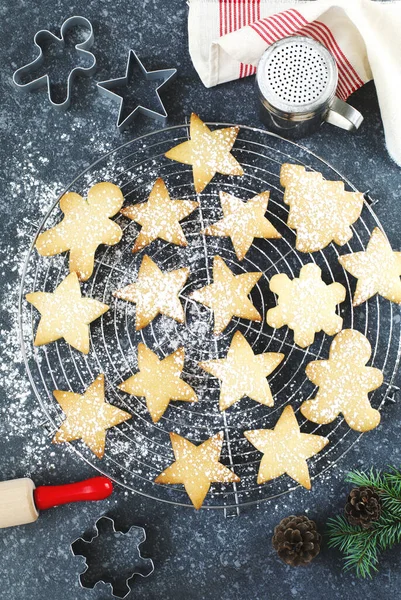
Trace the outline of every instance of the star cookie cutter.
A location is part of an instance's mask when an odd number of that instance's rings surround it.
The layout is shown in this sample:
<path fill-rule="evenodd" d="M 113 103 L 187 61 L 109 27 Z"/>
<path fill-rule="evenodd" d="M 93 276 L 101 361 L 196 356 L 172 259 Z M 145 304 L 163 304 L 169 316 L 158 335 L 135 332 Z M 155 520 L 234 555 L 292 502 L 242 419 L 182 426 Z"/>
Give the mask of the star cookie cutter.
<path fill-rule="evenodd" d="M 92 46 L 94 42 L 94 36 L 92 24 L 87 18 L 80 16 L 72 16 L 63 22 L 60 29 L 60 38 L 47 30 L 41 30 L 36 33 L 34 37 L 34 44 L 39 50 L 39 54 L 36 59 L 24 66 L 16 70 L 13 74 L 13 82 L 17 89 L 21 91 L 29 92 L 43 87 L 47 87 L 48 97 L 50 104 L 55 108 L 62 110 L 67 110 L 71 103 L 71 90 L 73 82 L 78 74 L 89 76 L 95 72 L 97 66 L 95 57 L 92 53 L 88 51 Z M 25 75 L 34 74 L 44 62 L 43 45 L 50 40 L 60 45 L 65 45 L 65 38 L 68 32 L 75 27 L 81 27 L 89 31 L 87 38 L 82 42 L 75 44 L 75 49 L 79 55 L 92 59 L 92 65 L 88 67 L 79 66 L 72 69 L 69 74 L 67 80 L 67 90 L 65 99 L 61 102 L 58 102 L 53 99 L 49 75 L 45 74 L 24 84 L 23 79 Z"/>
<path fill-rule="evenodd" d="M 86 568 L 79 574 L 79 581 L 82 588 L 93 589 L 100 583 L 110 588 L 112 597 L 119 598 L 125 598 L 131 593 L 130 581 L 136 575 L 146 578 L 154 572 L 154 564 L 152 559 L 142 557 L 140 550 L 140 546 L 146 539 L 146 533 L 143 527 L 137 526 L 133 526 L 125 533 L 115 528 L 115 523 L 113 519 L 106 516 L 101 516 L 96 522 L 94 526 L 95 534 L 88 540 L 80 537 L 73 541 L 70 546 L 73 556 L 84 556 Z M 88 560 L 88 556 L 91 552 L 92 545 L 98 546 L 98 552 L 102 553 L 102 547 L 98 545 L 102 539 L 103 534 L 108 535 L 112 534 L 114 539 L 118 541 L 118 546 L 123 542 L 127 543 L 131 542 L 134 546 L 134 552 L 130 552 L 129 555 L 134 565 L 129 568 L 129 575 L 122 576 L 118 580 L 118 565 L 113 571 L 113 565 L 109 561 L 104 565 L 99 565 L 100 560 Z M 85 583 L 85 574 L 89 574 L 93 570 L 92 583 Z M 123 554 L 120 550 L 119 557 Z"/>
<path fill-rule="evenodd" d="M 101 82 L 97 82 L 97 86 L 99 91 L 102 95 L 107 96 L 119 103 L 119 110 L 116 124 L 117 128 L 120 132 L 127 128 L 137 115 L 141 114 L 159 121 L 164 125 L 167 122 L 168 114 L 161 99 L 160 94 L 165 87 L 175 79 L 177 72 L 175 68 L 147 71 L 143 64 L 134 50 L 130 49 L 126 66 L 125 76 L 119 78 L 106 80 Z M 116 88 L 128 86 L 129 80 L 132 74 L 135 62 L 138 65 L 142 74 L 147 81 L 162 80 L 161 84 L 154 90 L 160 107 L 160 112 L 139 104 L 123 120 L 124 97 L 115 91 Z"/>

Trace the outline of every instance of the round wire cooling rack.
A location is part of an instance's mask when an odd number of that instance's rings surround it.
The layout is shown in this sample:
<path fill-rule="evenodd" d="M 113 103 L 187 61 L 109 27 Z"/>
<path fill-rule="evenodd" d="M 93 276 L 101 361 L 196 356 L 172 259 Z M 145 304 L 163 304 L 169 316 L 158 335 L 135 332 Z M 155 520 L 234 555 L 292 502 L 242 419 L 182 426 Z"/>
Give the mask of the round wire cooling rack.
<path fill-rule="evenodd" d="M 292 404 L 303 431 L 327 436 L 331 442 L 308 463 L 312 479 L 321 474 L 337 462 L 360 437 L 339 417 L 330 425 L 318 426 L 305 420 L 299 411 L 302 401 L 312 397 L 316 388 L 305 376 L 305 367 L 310 361 L 327 358 L 332 338 L 320 332 L 311 346 L 303 350 L 293 343 L 293 333 L 286 327 L 275 330 L 266 325 L 266 310 L 276 304 L 268 281 L 276 273 L 283 272 L 294 278 L 305 263 L 314 262 L 320 266 L 326 284 L 337 280 L 347 288 L 347 298 L 340 308 L 344 328 L 354 328 L 365 334 L 372 345 L 371 365 L 383 370 L 385 383 L 370 395 L 371 405 L 380 409 L 391 392 L 400 357 L 400 307 L 378 296 L 354 309 L 351 300 L 355 283 L 338 263 L 338 255 L 365 249 L 372 229 L 380 224 L 370 205 L 366 201 L 361 217 L 353 226 L 353 238 L 342 249 L 332 244 L 320 252 L 306 255 L 295 250 L 295 233 L 286 225 L 288 213 L 279 181 L 281 163 L 292 162 L 319 171 L 328 179 L 343 180 L 348 190 L 356 189 L 330 165 L 304 147 L 263 130 L 242 126 L 233 150 L 245 173 L 243 177 L 216 176 L 201 195 L 195 195 L 191 167 L 165 159 L 164 152 L 189 137 L 188 125 L 164 129 L 133 140 L 102 157 L 79 175 L 67 188 L 85 196 L 90 186 L 101 180 L 109 180 L 121 187 L 127 204 L 145 201 L 156 178 L 163 177 L 172 198 L 198 199 L 200 206 L 182 224 L 189 245 L 183 248 L 158 240 L 134 256 L 131 251 L 139 226 L 120 215 L 116 219 L 125 232 L 119 245 L 101 247 L 96 254 L 94 273 L 90 280 L 82 285 L 82 292 L 110 305 L 110 310 L 91 326 L 91 349 L 89 355 L 80 354 L 62 340 L 39 348 L 32 345 L 40 315 L 24 299 L 26 293 L 34 290 L 52 291 L 68 273 L 68 255 L 42 258 L 33 248 L 37 235 L 61 219 L 57 200 L 40 223 L 27 255 L 22 277 L 20 299 L 20 321 L 22 350 L 30 382 L 54 430 L 60 425 L 64 415 L 52 394 L 55 389 L 83 391 L 101 371 L 106 375 L 106 392 L 108 401 L 130 412 L 132 419 L 108 431 L 105 456 L 101 462 L 79 441 L 71 445 L 80 457 L 121 485 L 145 496 L 174 504 L 191 505 L 183 487 L 154 484 L 155 477 L 174 460 L 168 433 L 174 431 L 198 443 L 220 430 L 224 431 L 225 439 L 221 460 L 241 477 L 239 484 L 213 485 L 203 505 L 209 508 L 235 508 L 273 498 L 297 487 L 289 477 L 283 476 L 260 486 L 255 482 L 261 456 L 243 436 L 243 430 L 273 427 L 285 405 Z M 256 354 L 268 351 L 285 353 L 285 358 L 269 379 L 275 403 L 272 409 L 245 398 L 221 414 L 218 408 L 219 382 L 198 367 L 198 361 L 225 356 L 235 330 L 241 330 Z M 172 402 L 160 421 L 154 425 L 147 412 L 145 400 L 119 391 L 116 385 L 137 371 L 137 346 L 141 340 L 162 358 L 184 345 L 186 358 L 183 377 L 198 393 L 199 403 Z M 134 281 L 145 252 L 165 271 L 189 265 L 191 273 L 181 296 L 186 315 L 186 324 L 180 324 L 161 315 L 140 332 L 135 332 L 135 305 L 113 298 L 112 292 Z M 212 335 L 213 315 L 208 309 L 189 299 L 190 292 L 210 282 L 213 257 L 220 254 L 233 272 L 258 271 L 264 273 L 250 296 L 264 319 L 260 323 L 235 318 L 220 337 Z M 237 260 L 229 238 L 206 237 L 199 234 L 205 226 L 222 217 L 218 194 L 222 189 L 246 200 L 266 189 L 271 191 L 267 216 L 283 236 L 277 240 L 256 239 L 242 263 Z M 228 124 L 210 123 L 214 127 Z"/>

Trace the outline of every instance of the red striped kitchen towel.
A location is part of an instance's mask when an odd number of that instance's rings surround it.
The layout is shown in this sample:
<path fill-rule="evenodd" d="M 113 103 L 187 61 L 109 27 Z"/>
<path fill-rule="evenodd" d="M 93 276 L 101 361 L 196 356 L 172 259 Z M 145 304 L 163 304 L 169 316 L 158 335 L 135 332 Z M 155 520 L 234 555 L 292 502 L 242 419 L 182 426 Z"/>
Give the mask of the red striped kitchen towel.
<path fill-rule="evenodd" d="M 334 55 L 339 70 L 338 96 L 344 100 L 365 83 L 374 78 L 379 99 L 389 153 L 401 165 L 401 119 L 398 113 L 399 96 L 401 89 L 401 0 L 394 2 L 380 2 L 372 0 L 316 0 L 312 1 L 264 0 L 189 0 L 189 50 L 195 67 L 204 85 L 208 87 L 254 74 L 259 58 L 269 45 L 285 36 L 296 34 L 309 36 L 323 43 Z"/>

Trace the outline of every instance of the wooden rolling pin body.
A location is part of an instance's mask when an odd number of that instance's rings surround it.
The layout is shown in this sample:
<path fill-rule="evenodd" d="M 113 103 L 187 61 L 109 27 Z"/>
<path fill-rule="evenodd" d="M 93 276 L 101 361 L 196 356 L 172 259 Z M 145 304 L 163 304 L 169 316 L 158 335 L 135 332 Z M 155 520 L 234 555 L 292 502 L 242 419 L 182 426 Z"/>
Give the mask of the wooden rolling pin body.
<path fill-rule="evenodd" d="M 41 486 L 36 488 L 34 482 L 28 478 L 23 478 L 4 482 L 0 482 L 0 528 L 22 525 L 36 521 L 39 516 L 39 511 L 63 504 L 74 502 L 92 500 L 101 500 L 106 498 L 111 494 L 113 489 L 112 483 L 107 477 L 96 477 L 80 482 L 57 486 Z"/>

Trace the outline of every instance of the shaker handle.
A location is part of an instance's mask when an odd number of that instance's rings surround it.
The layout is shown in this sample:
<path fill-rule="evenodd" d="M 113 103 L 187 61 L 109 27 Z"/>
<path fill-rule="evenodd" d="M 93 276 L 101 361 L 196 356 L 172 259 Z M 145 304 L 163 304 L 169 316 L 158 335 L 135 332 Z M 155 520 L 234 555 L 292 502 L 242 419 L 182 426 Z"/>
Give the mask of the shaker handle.
<path fill-rule="evenodd" d="M 350 131 L 354 131 L 358 129 L 363 120 L 362 114 L 357 110 L 342 100 L 335 96 L 325 117 L 325 121 L 340 128 Z"/>

